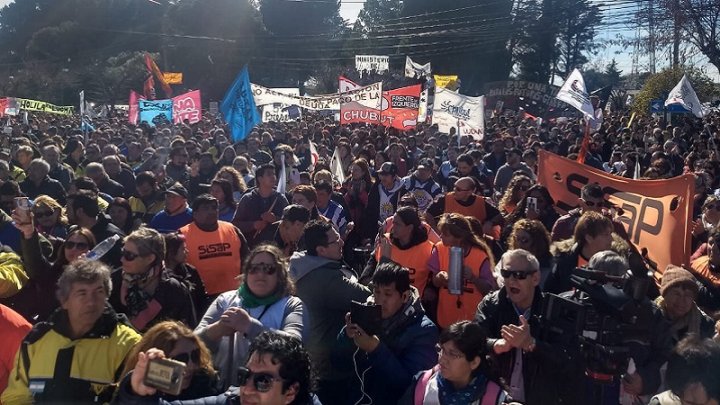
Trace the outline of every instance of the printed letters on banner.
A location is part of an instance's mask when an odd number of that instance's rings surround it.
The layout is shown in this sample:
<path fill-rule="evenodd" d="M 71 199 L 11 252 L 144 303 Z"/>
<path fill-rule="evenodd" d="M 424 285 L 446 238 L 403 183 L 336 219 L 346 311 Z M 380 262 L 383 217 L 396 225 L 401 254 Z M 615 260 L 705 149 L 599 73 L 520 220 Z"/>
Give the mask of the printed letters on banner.
<path fill-rule="evenodd" d="M 484 97 L 471 97 L 459 94 L 444 88 L 436 88 L 435 97 L 432 115 L 433 117 L 433 124 L 438 124 L 439 131 L 448 133 L 452 127 L 458 128 L 460 135 L 469 135 L 476 139 L 482 139 L 484 135 Z"/>
<path fill-rule="evenodd" d="M 601 185 L 610 202 L 621 212 L 617 219 L 624 224 L 631 241 L 638 249 L 647 248 L 650 259 L 657 263 L 661 272 L 669 264 L 684 265 L 691 254 L 691 223 L 687 218 L 692 218 L 694 187 L 694 180 L 692 174 L 661 180 L 636 180 L 615 176 L 545 151 L 541 150 L 539 156 L 538 183 L 547 187 L 557 206 L 562 211 L 566 212 L 577 207 L 581 189 L 585 184 L 596 182 Z"/>
<path fill-rule="evenodd" d="M 254 84 L 251 84 L 255 104 L 259 106 L 276 103 L 290 105 L 296 105 L 303 108 L 311 110 L 340 110 L 341 103 L 348 103 L 354 100 L 352 96 L 355 92 L 362 92 L 371 91 L 375 84 L 363 87 L 348 93 L 342 94 L 335 94 L 319 96 L 296 96 L 284 94 L 273 89 Z"/>
<path fill-rule="evenodd" d="M 343 102 L 340 109 L 341 124 L 358 123 L 368 123 L 379 124 L 381 119 L 382 97 L 382 82 L 378 82 L 371 85 L 343 94 L 348 97 L 347 101 Z"/>
<path fill-rule="evenodd" d="M 356 69 L 360 73 L 361 77 L 365 71 L 369 72 L 374 71 L 379 74 L 389 71 L 389 56 L 369 55 L 356 55 L 355 58 L 356 65 Z"/>
<path fill-rule="evenodd" d="M 195 90 L 172 98 L 173 108 L 172 116 L 174 124 L 179 124 L 183 123 L 187 120 L 191 124 L 198 123 L 201 119 L 202 113 L 201 94 L 200 90 Z"/>
<path fill-rule="evenodd" d="M 150 126 L 154 127 L 158 125 L 166 124 L 172 122 L 173 104 L 173 99 L 167 99 L 165 100 L 139 100 L 138 104 L 139 114 L 139 118 L 141 122 L 146 121 Z"/>
<path fill-rule="evenodd" d="M 274 104 L 269 104 L 262 107 L 262 122 L 289 122 L 295 120 L 289 115 L 288 107 L 291 105 L 279 103 L 272 103 Z M 301 91 L 297 88 L 272 88 L 273 91 L 283 94 L 293 96 L 299 96 Z"/>
<path fill-rule="evenodd" d="M 177 72 L 163 72 L 163 77 L 167 84 L 176 84 L 178 85 L 183 84 L 183 73 Z"/>
<path fill-rule="evenodd" d="M 339 76 L 339 85 L 338 89 L 340 94 L 355 90 L 356 90 L 362 87 L 362 86 L 358 84 L 343 76 Z"/>
<path fill-rule="evenodd" d="M 458 86 L 458 75 L 434 75 L 435 84 L 437 88 L 447 88 L 452 90 L 456 90 Z"/>
<path fill-rule="evenodd" d="M 61 115 L 71 115 L 73 112 L 74 106 L 57 106 L 53 104 L 41 101 L 17 98 L 18 108 L 22 110 L 29 111 L 36 111 L 49 113 Z"/>
<path fill-rule="evenodd" d="M 382 123 L 383 125 L 403 130 L 411 129 L 417 125 L 418 114 L 420 103 L 420 95 L 422 86 L 419 84 L 383 92 L 382 109 Z"/>
<path fill-rule="evenodd" d="M 590 101 L 582 75 L 576 68 L 570 75 L 557 94 L 556 98 L 569 104 L 584 114 L 587 119 L 594 119 L 594 109 Z"/>
<path fill-rule="evenodd" d="M 408 56 L 406 56 L 405 77 L 420 79 L 421 78 L 427 78 L 431 76 L 431 63 L 429 62 L 423 65 L 416 63 Z"/>

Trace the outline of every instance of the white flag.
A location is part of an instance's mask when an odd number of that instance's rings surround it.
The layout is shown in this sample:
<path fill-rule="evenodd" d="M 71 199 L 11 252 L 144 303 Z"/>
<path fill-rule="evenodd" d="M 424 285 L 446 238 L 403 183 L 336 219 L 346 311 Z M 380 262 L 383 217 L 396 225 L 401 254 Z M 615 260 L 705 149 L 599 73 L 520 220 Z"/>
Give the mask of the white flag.
<path fill-rule="evenodd" d="M 345 180 L 344 172 L 343 172 L 340 155 L 339 148 L 336 147 L 334 151 L 333 155 L 331 159 L 331 171 L 336 180 L 341 184 L 343 184 Z"/>
<path fill-rule="evenodd" d="M 557 94 L 556 98 L 569 104 L 581 112 L 588 119 L 594 119 L 594 109 L 590 101 L 582 75 L 576 68 L 570 75 Z"/>
<path fill-rule="evenodd" d="M 476 97 L 472 97 L 460 94 L 445 88 L 436 88 L 435 97 L 432 113 L 433 120 L 433 124 L 438 124 L 438 128 L 440 132 L 449 133 L 451 127 L 456 127 L 461 136 L 469 135 L 478 140 L 483 138 L 484 134 L 484 96 Z"/>
<path fill-rule="evenodd" d="M 84 90 L 79 93 L 80 101 L 80 113 L 81 117 L 85 115 L 85 109 Z"/>
<path fill-rule="evenodd" d="M 405 77 L 414 78 L 418 78 L 429 77 L 431 74 L 431 63 L 429 62 L 423 65 L 416 63 L 408 56 L 406 56 Z"/>
<path fill-rule="evenodd" d="M 311 163 L 310 168 L 311 172 L 314 171 L 314 167 L 315 167 L 319 159 L 319 155 L 317 150 L 314 144 L 311 140 L 308 140 L 309 145 L 309 149 L 311 157 Z"/>
<path fill-rule="evenodd" d="M 705 111 L 700 102 L 696 93 L 686 75 L 684 75 L 677 85 L 671 90 L 667 99 L 665 102 L 665 106 L 672 104 L 680 104 L 686 109 L 690 111 L 697 117 L 701 118 L 705 115 Z"/>
<path fill-rule="evenodd" d="M 281 155 L 281 166 L 280 175 L 278 178 L 278 182 L 277 186 L 276 191 L 281 194 L 285 194 L 287 192 L 286 187 L 287 189 L 287 174 L 285 164 L 285 155 L 283 152 Z"/>

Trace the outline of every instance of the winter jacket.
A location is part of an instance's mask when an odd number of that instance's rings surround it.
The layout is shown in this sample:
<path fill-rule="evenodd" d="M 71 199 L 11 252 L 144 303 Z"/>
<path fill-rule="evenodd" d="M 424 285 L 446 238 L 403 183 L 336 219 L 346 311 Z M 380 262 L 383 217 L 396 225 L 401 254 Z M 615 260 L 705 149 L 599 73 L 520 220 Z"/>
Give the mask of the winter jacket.
<path fill-rule="evenodd" d="M 370 294 L 369 289 L 357 282 L 351 272 L 343 267 L 341 262 L 323 257 L 308 255 L 304 252 L 295 252 L 290 260 L 290 276 L 295 282 L 297 294 L 309 312 L 309 327 L 306 327 L 306 346 L 319 380 L 347 380 L 352 374 L 352 348 L 338 344 L 337 337 L 345 323 L 345 316 L 350 310 L 352 301 L 365 302 Z"/>
<path fill-rule="evenodd" d="M 581 254 L 581 247 L 575 242 L 568 251 L 558 251 L 553 260 L 552 270 L 545 282 L 543 290 L 548 293 L 559 294 L 571 290 L 573 287 L 570 280 L 572 273 L 578 265 L 578 261 Z"/>
<path fill-rule="evenodd" d="M 522 367 L 524 386 L 525 403 L 535 405 L 574 405 L 582 403 L 579 396 L 580 377 L 584 372 L 579 367 L 580 359 L 576 357 L 576 352 L 541 340 L 541 326 L 538 316 L 542 314 L 543 296 L 539 288 L 536 288 L 532 305 L 530 310 L 532 315 L 528 321 L 531 329 L 531 334 L 536 340 L 536 348 L 531 352 L 523 352 Z M 505 325 L 520 325 L 519 316 L 513 304 L 507 296 L 506 290 L 503 288 L 487 295 L 478 307 L 475 320 L 485 331 L 488 337 L 488 350 L 495 358 L 495 364 L 501 378 L 506 381 L 510 380 L 517 350 L 513 349 L 500 355 L 494 355 L 493 345 L 500 337 L 501 327 Z"/>
<path fill-rule="evenodd" d="M 37 323 L 23 341 L 16 357 L 14 367 L 8 381 L 8 387 L 0 398 L 4 404 L 59 403 L 80 404 L 109 401 L 114 390 L 113 384 L 120 380 L 120 376 L 127 354 L 142 337 L 127 323 L 126 317 L 116 314 L 108 304 L 105 310 L 92 329 L 79 339 L 72 339 L 67 311 L 60 309 L 53 313 L 47 322 Z"/>
<path fill-rule="evenodd" d="M 279 219 L 282 217 L 282 213 L 284 209 L 288 204 L 287 198 L 282 194 L 274 192 L 267 198 L 263 198 L 256 188 L 243 195 L 239 202 L 232 222 L 245 236 L 250 248 L 255 247 L 257 243 L 256 238 L 258 234 L 254 227 L 255 221 L 261 220 L 261 215 L 269 210 Z"/>

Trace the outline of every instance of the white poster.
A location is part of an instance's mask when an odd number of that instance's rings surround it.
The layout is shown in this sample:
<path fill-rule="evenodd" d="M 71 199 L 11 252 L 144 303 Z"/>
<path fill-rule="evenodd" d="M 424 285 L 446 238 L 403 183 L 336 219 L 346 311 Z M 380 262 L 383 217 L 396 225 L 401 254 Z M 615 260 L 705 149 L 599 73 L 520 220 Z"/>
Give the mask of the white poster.
<path fill-rule="evenodd" d="M 466 96 L 444 88 L 436 88 L 434 104 L 432 112 L 433 124 L 438 124 L 439 131 L 449 133 L 451 127 L 459 128 L 460 135 L 468 135 L 478 140 L 484 138 L 484 96 L 476 97 Z"/>
<path fill-rule="evenodd" d="M 260 106 L 275 103 L 290 105 L 294 105 L 311 110 L 340 110 L 341 104 L 350 102 L 363 97 L 361 93 L 366 94 L 376 92 L 377 83 L 342 94 L 335 94 L 319 96 L 300 96 L 284 94 L 273 89 L 254 84 L 251 84 L 256 105 Z"/>
<path fill-rule="evenodd" d="M 371 55 L 356 55 L 355 58 L 356 65 L 356 69 L 360 73 L 361 77 L 365 71 L 370 72 L 374 71 L 379 74 L 389 71 L 389 56 Z"/>
<path fill-rule="evenodd" d="M 431 63 L 429 62 L 423 65 L 416 63 L 408 56 L 406 56 L 405 77 L 414 78 L 418 79 L 431 76 Z"/>
<path fill-rule="evenodd" d="M 339 92 L 340 94 L 355 90 L 356 90 L 362 87 L 362 86 L 343 76 L 339 76 Z"/>
<path fill-rule="evenodd" d="M 291 105 L 280 103 L 275 103 L 262 106 L 262 122 L 289 122 L 294 120 L 290 115 L 288 108 Z M 271 90 L 275 92 L 291 96 L 299 96 L 300 92 L 299 88 L 272 88 Z"/>

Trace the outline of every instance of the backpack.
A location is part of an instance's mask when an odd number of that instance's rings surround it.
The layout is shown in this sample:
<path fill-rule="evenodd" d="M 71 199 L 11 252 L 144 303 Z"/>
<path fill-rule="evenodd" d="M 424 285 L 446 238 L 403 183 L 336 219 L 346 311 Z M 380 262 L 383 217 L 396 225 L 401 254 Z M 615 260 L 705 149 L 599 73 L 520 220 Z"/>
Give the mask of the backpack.
<path fill-rule="evenodd" d="M 424 371 L 417 384 L 414 391 L 414 398 L 413 405 L 423 405 L 423 401 L 425 394 L 426 388 L 431 378 L 437 373 L 439 366 L 436 366 L 429 370 Z M 501 392 L 500 386 L 492 381 L 488 381 L 485 392 L 481 400 L 480 405 L 496 405 L 499 396 Z"/>

